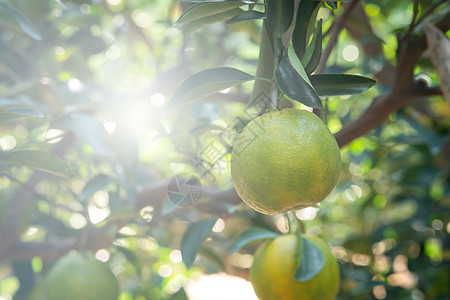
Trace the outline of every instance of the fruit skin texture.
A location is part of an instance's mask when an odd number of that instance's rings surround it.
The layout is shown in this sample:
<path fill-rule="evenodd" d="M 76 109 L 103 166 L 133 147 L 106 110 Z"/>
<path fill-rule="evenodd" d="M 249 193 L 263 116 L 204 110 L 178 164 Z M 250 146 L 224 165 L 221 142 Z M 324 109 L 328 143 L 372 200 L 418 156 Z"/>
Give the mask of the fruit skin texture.
<path fill-rule="evenodd" d="M 48 300 L 117 300 L 119 293 L 119 288 L 117 280 L 113 273 L 106 264 L 98 260 L 90 253 L 71 252 L 59 260 L 53 265 L 48 274 L 45 281 L 45 289 Z"/>
<path fill-rule="evenodd" d="M 281 111 L 267 113 L 252 120 L 243 130 L 234 143 L 231 160 L 231 174 L 236 191 L 243 201 L 258 212 L 271 215 L 311 206 L 325 199 L 334 187 L 339 177 L 341 161 L 339 148 L 335 139 L 324 123 L 314 114 L 308 111 L 295 109 L 285 109 Z"/>
<path fill-rule="evenodd" d="M 338 265 L 334 257 L 325 243 L 321 240 L 315 237 L 309 236 L 303 236 L 307 239 L 322 251 L 325 257 L 325 264 L 322 270 L 315 276 L 311 279 L 305 282 L 297 281 L 294 276 L 301 256 L 298 252 L 297 234 L 289 234 L 278 237 L 271 241 L 263 245 L 256 251 L 253 264 L 250 271 L 250 279 L 256 294 L 260 300 L 334 300 L 339 290 L 340 281 L 340 277 Z"/>

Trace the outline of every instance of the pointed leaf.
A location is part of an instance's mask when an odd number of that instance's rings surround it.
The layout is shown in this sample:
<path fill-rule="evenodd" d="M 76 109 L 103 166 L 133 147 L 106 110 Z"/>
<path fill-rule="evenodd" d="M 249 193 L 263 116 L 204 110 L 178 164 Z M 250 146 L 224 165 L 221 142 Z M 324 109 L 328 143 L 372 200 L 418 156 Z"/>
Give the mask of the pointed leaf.
<path fill-rule="evenodd" d="M 310 75 L 310 79 L 319 96 L 324 97 L 340 95 L 348 95 L 359 94 L 365 91 L 374 85 L 375 85 L 376 81 L 372 79 L 365 77 L 357 75 L 341 74 L 318 74 L 314 75 Z"/>
<path fill-rule="evenodd" d="M 168 299 L 170 300 L 188 300 L 186 293 L 184 289 L 185 288 L 180 288 L 176 293 L 171 296 L 172 297 Z"/>
<path fill-rule="evenodd" d="M 320 19 L 312 39 L 301 61 L 305 68 L 305 72 L 309 75 L 316 69 L 320 61 L 321 56 L 322 52 L 322 19 Z"/>
<path fill-rule="evenodd" d="M 320 249 L 307 239 L 303 237 L 298 240 L 301 245 L 301 254 L 299 264 L 295 274 L 296 279 L 303 282 L 311 279 L 320 272 L 323 268 L 325 264 L 325 259 L 324 255 Z"/>
<path fill-rule="evenodd" d="M 276 238 L 276 237 L 280 235 L 272 231 L 262 228 L 255 227 L 247 230 L 242 233 L 237 237 L 234 240 L 231 252 L 234 253 L 232 254 L 237 253 L 240 249 L 252 243 L 263 240 Z"/>
<path fill-rule="evenodd" d="M 175 25 L 181 24 L 213 15 L 236 8 L 241 6 L 245 4 L 241 2 L 214 2 L 212 3 L 201 3 L 195 4 L 191 6 L 185 11 L 184 11 L 180 17 L 174 24 Z"/>
<path fill-rule="evenodd" d="M 198 252 L 200 249 L 203 242 L 208 236 L 212 228 L 218 219 L 218 217 L 213 217 L 192 223 L 187 230 L 182 238 L 181 247 L 182 258 L 188 270 L 192 265 Z"/>
<path fill-rule="evenodd" d="M 170 109 L 193 102 L 214 93 L 222 90 L 254 79 L 254 76 L 251 75 L 234 68 L 224 67 L 217 68 L 209 69 L 198 72 L 187 79 L 177 88 L 166 109 L 166 113 Z"/>
<path fill-rule="evenodd" d="M 33 108 L 23 107 L 14 107 L 8 109 L 1 112 L 0 113 L 0 123 L 15 119 L 18 119 L 32 117 L 42 118 L 44 117 L 42 113 L 37 110 Z"/>
<path fill-rule="evenodd" d="M 318 109 L 322 108 L 322 104 L 320 98 L 310 84 L 303 79 L 292 65 L 288 57 L 283 57 L 275 71 L 275 81 L 278 87 L 287 97 L 291 99 L 302 103 L 313 108 L 317 108 Z"/>
<path fill-rule="evenodd" d="M 8 14 L 12 16 L 17 24 L 24 32 L 32 38 L 36 40 L 41 40 L 42 38 L 40 34 L 37 31 L 34 26 L 31 22 L 21 11 L 6 3 L 2 2 L 0 2 L 0 13 L 2 13 L 2 11 L 6 11 L 6 14 Z"/>
<path fill-rule="evenodd" d="M 112 178 L 108 176 L 103 174 L 99 174 L 87 183 L 78 198 L 81 201 L 85 201 L 90 197 L 96 192 L 104 188 L 113 182 Z"/>
<path fill-rule="evenodd" d="M 43 116 L 43 114 L 37 110 L 33 108 L 25 107 L 12 107 L 14 108 L 10 108 L 4 111 L 5 113 L 9 113 L 16 114 L 24 116 L 37 117 L 42 118 Z"/>
<path fill-rule="evenodd" d="M 241 13 L 243 10 L 239 8 L 232 8 L 234 9 L 227 10 L 220 13 L 201 18 L 193 20 L 193 21 L 187 23 L 186 27 L 184 28 L 184 32 L 185 34 L 189 34 L 202 28 L 203 27 L 216 23 L 228 20 Z"/>
<path fill-rule="evenodd" d="M 57 156 L 50 153 L 37 150 L 18 150 L 4 153 L 0 155 L 0 164 L 11 166 L 20 166 L 42 171 L 52 174 L 64 177 L 69 177 L 74 174 L 69 165 L 63 160 Z"/>
<path fill-rule="evenodd" d="M 266 17 L 266 15 L 264 13 L 252 10 L 248 11 L 244 11 L 241 13 L 235 16 L 226 22 L 228 24 L 233 24 L 246 21 L 260 19 L 265 19 Z"/>
<path fill-rule="evenodd" d="M 292 46 L 289 46 L 288 50 L 288 54 L 289 60 L 291 64 L 297 72 L 302 78 L 305 81 L 312 87 L 313 87 L 306 72 L 302 63 L 299 59 L 294 50 Z"/>
<path fill-rule="evenodd" d="M 97 154 L 104 155 L 112 155 L 112 146 L 110 138 L 108 134 L 102 124 L 92 116 L 84 113 L 73 113 L 65 118 L 65 124 L 70 127 L 75 134 L 79 139 L 83 141 L 91 147 Z"/>
<path fill-rule="evenodd" d="M 312 32 L 313 28 L 317 15 L 321 1 L 300 1 L 297 11 L 295 26 L 293 33 L 292 39 L 292 43 L 296 53 L 299 58 L 302 58 L 304 55 L 307 47 L 307 43 Z"/>
<path fill-rule="evenodd" d="M 279 37 L 288 30 L 292 22 L 294 13 L 294 0 L 267 0 L 266 12 L 268 25 L 272 32 L 275 36 Z"/>

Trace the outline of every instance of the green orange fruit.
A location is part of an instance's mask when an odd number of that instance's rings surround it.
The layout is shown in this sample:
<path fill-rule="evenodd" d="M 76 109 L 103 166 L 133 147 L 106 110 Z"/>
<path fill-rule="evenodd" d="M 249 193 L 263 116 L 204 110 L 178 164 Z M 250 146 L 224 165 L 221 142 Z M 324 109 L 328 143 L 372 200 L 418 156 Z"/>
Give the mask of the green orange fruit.
<path fill-rule="evenodd" d="M 295 279 L 295 273 L 299 264 L 301 264 L 301 254 L 298 250 L 303 251 L 298 245 L 299 240 L 297 234 L 283 235 L 263 244 L 255 253 L 253 264 L 250 271 L 250 279 L 256 294 L 260 300 L 334 300 L 339 290 L 340 280 L 339 268 L 337 262 L 326 244 L 321 240 L 315 237 L 309 236 L 303 236 L 324 254 L 325 264 L 321 271 L 307 281 L 299 281 Z"/>
<path fill-rule="evenodd" d="M 49 271 L 45 281 L 45 292 L 48 300 L 117 300 L 119 293 L 119 286 L 116 278 L 112 272 L 106 264 L 98 260 L 90 253 L 71 252 L 56 262 Z"/>
<path fill-rule="evenodd" d="M 267 113 L 256 118 L 248 123 L 234 143 L 231 160 L 231 175 L 237 193 L 245 203 L 257 211 L 271 215 L 311 206 L 325 199 L 335 186 L 339 177 L 341 164 L 339 147 L 334 137 L 321 119 L 309 111 L 294 109 L 285 109 L 280 111 Z"/>

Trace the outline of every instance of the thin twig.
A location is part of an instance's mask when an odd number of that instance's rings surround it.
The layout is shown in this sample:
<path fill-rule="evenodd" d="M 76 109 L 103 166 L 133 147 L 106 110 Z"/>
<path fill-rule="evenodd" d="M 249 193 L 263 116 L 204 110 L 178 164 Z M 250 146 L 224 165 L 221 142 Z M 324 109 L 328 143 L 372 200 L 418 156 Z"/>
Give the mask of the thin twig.
<path fill-rule="evenodd" d="M 331 53 L 337 42 L 338 37 L 340 32 L 343 28 L 346 21 L 356 6 L 361 0 L 353 0 L 350 4 L 344 7 L 344 10 L 341 15 L 337 18 L 332 26 L 333 28 L 330 35 L 327 45 L 323 51 L 321 59 L 315 73 L 319 74 L 324 72 L 327 62 Z"/>

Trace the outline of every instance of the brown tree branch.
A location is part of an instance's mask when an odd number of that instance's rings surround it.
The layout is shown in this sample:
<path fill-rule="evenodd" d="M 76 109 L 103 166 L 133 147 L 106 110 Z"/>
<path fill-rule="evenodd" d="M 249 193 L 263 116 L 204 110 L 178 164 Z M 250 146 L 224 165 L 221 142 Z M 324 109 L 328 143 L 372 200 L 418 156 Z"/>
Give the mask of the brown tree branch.
<path fill-rule="evenodd" d="M 410 37 L 402 41 L 398 58 L 392 90 L 388 94 L 374 100 L 371 106 L 362 114 L 357 118 L 344 126 L 340 131 L 334 135 L 340 147 L 342 147 L 359 137 L 366 134 L 373 129 L 383 123 L 390 114 L 396 111 L 411 101 L 417 98 L 435 95 L 440 93 L 439 88 L 428 88 L 420 82 L 414 82 L 414 71 L 417 61 L 420 56 L 426 49 L 426 41 L 424 35 Z M 445 32 L 450 28 L 450 13 L 444 18 L 436 26 Z"/>

